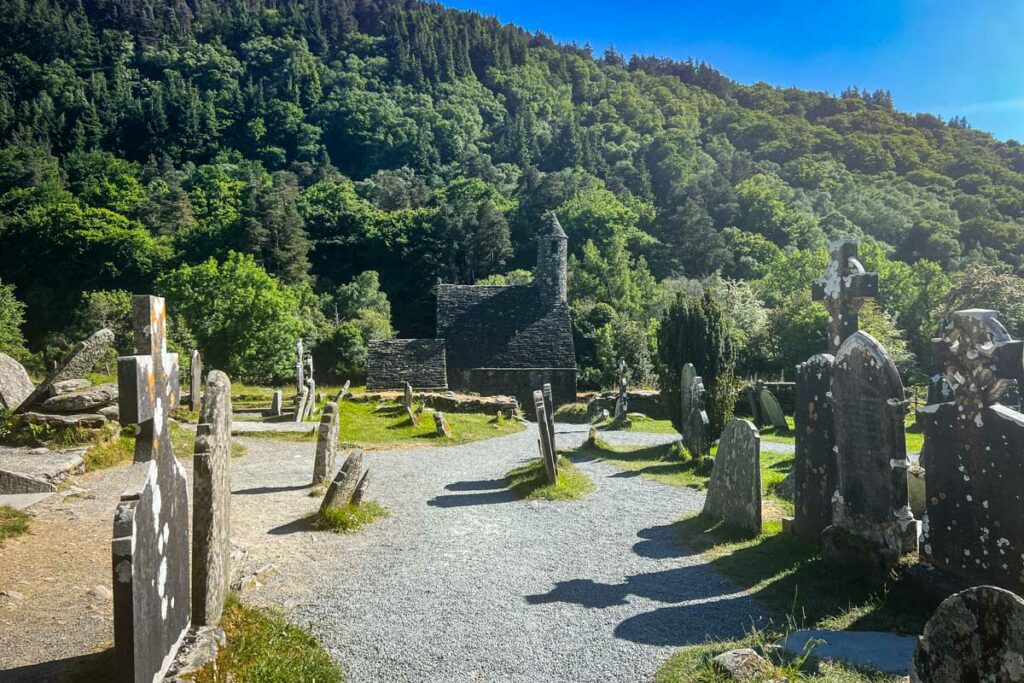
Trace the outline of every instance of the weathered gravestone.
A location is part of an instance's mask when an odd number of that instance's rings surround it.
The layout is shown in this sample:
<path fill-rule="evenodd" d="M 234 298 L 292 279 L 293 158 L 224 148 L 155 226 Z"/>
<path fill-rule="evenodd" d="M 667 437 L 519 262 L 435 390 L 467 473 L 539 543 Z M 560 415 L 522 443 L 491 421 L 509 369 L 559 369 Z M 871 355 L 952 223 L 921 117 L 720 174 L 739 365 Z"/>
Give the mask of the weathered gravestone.
<path fill-rule="evenodd" d="M 557 456 L 554 451 L 554 445 L 551 441 L 547 425 L 546 406 L 542 390 L 536 390 L 533 395 L 539 434 L 539 449 L 544 464 L 548 482 L 554 485 L 557 481 Z"/>
<path fill-rule="evenodd" d="M 764 385 L 762 381 L 758 380 L 747 387 L 746 392 L 753 423 L 759 427 L 763 426 L 766 421 L 762 413 L 761 402 L 759 396 L 764 389 Z"/>
<path fill-rule="evenodd" d="M 774 428 L 778 431 L 789 432 L 789 426 L 786 420 L 784 412 L 776 397 L 767 388 L 762 388 L 758 395 L 758 399 L 760 403 L 761 413 Z"/>
<path fill-rule="evenodd" d="M 443 412 L 435 411 L 433 415 L 435 424 L 435 431 L 438 436 L 444 438 L 450 438 L 452 434 L 450 427 Z"/>
<path fill-rule="evenodd" d="M 137 682 L 159 680 L 170 665 L 189 624 L 190 598 L 188 492 L 185 472 L 175 457 L 169 431 L 169 413 L 176 408 L 178 389 L 178 357 L 166 351 L 166 312 L 163 298 L 136 295 L 132 301 L 136 350 L 143 355 L 118 358 L 120 414 L 125 424 L 137 424 L 134 464 L 114 516 L 112 549 L 115 670 L 117 680 Z"/>
<path fill-rule="evenodd" d="M 550 383 L 546 383 L 542 386 L 542 390 L 545 406 L 545 415 L 546 419 L 545 424 L 548 430 L 551 447 L 557 463 L 557 446 L 555 438 L 555 432 L 554 409 L 552 388 Z"/>
<path fill-rule="evenodd" d="M 696 370 L 692 363 L 686 363 L 681 370 L 680 392 L 683 427 L 681 436 L 684 445 L 695 458 L 699 458 L 709 455 L 710 449 L 710 424 L 706 409 L 707 394 L 701 377 L 696 374 Z"/>
<path fill-rule="evenodd" d="M 419 416 L 417 412 L 415 412 L 412 406 L 413 402 L 413 391 L 412 386 L 406 382 L 403 397 L 403 404 L 407 415 L 411 423 L 415 426 L 419 426 Z"/>
<path fill-rule="evenodd" d="M 194 411 L 200 409 L 202 397 L 202 381 L 203 373 L 201 356 L 198 350 L 194 350 L 191 357 L 190 374 L 190 408 Z"/>
<path fill-rule="evenodd" d="M 316 389 L 316 382 L 311 376 L 307 379 L 306 398 L 305 407 L 303 415 L 303 419 L 309 419 L 314 416 L 316 408 L 318 395 Z"/>
<path fill-rule="evenodd" d="M 302 422 L 305 418 L 307 410 L 307 402 L 311 399 L 308 387 L 303 386 L 295 399 L 295 409 L 294 422 Z"/>
<path fill-rule="evenodd" d="M 615 405 L 614 415 L 614 419 L 618 420 L 626 415 L 628 411 L 628 389 L 625 360 L 620 359 L 617 368 L 617 388 L 618 392 Z"/>
<path fill-rule="evenodd" d="M 927 404 L 932 405 L 951 401 L 954 397 L 952 388 L 949 384 L 944 374 L 938 374 L 931 377 L 927 389 Z"/>
<path fill-rule="evenodd" d="M 22 404 L 33 392 L 34 387 L 26 370 L 20 363 L 6 354 L 0 353 L 0 409 L 13 410 Z"/>
<path fill-rule="evenodd" d="M 353 498 L 366 477 L 363 468 L 363 452 L 357 449 L 350 454 L 334 478 L 327 491 L 320 507 L 321 512 L 328 509 L 343 507 L 356 502 Z"/>
<path fill-rule="evenodd" d="M 104 328 L 94 333 L 84 341 L 80 342 L 66 355 L 51 374 L 33 390 L 31 394 L 15 409 L 14 413 L 23 413 L 50 395 L 51 386 L 55 383 L 66 380 L 79 378 L 91 370 L 96 363 L 106 355 L 113 345 L 115 337 L 111 330 Z M 173 391 L 178 392 L 177 385 Z"/>
<path fill-rule="evenodd" d="M 1012 341 L 993 311 L 973 309 L 956 312 L 935 341 L 937 355 L 944 363 L 946 376 L 956 397 L 950 402 L 927 406 L 917 412 L 924 427 L 926 448 L 924 453 L 926 509 L 923 526 L 923 557 L 931 566 L 964 579 L 968 584 L 991 583 L 1021 593 L 1024 589 L 1024 415 L 998 403 L 1009 381 L 1021 373 L 1022 342 Z"/>
<path fill-rule="evenodd" d="M 193 486 L 192 587 L 192 623 L 197 626 L 219 626 L 228 587 L 230 548 L 230 501 L 231 497 L 230 476 L 232 411 L 231 404 L 231 384 L 226 374 L 220 371 L 211 371 L 207 378 L 205 392 L 195 438 Z"/>
<path fill-rule="evenodd" d="M 904 423 L 907 405 L 899 373 L 887 351 L 869 334 L 857 331 L 843 343 L 834 359 L 832 388 L 836 438 L 836 491 L 833 497 L 832 525 L 824 532 L 825 550 L 832 557 L 861 561 L 866 566 L 885 571 L 903 554 L 915 550 L 917 542 L 917 526 L 908 504 L 907 470 L 910 465 L 906 455 Z"/>
<path fill-rule="evenodd" d="M 271 405 L 269 411 L 270 416 L 275 416 L 273 417 L 281 416 L 282 410 L 283 394 L 281 390 L 275 390 L 272 397 Z"/>
<path fill-rule="evenodd" d="M 832 520 L 832 496 L 836 489 L 835 432 L 831 386 L 834 358 L 827 354 L 819 354 L 796 366 L 795 409 L 794 413 L 795 435 L 794 482 L 794 532 L 806 538 L 817 539 Z"/>
<path fill-rule="evenodd" d="M 335 403 L 340 403 L 348 396 L 350 387 L 350 380 L 346 380 L 346 381 L 337 394 L 334 400 Z"/>
<path fill-rule="evenodd" d="M 878 296 L 878 273 L 867 273 L 857 258 L 858 248 L 856 242 L 844 240 L 830 242 L 831 260 L 822 278 L 815 280 L 812 286 L 812 296 L 814 300 L 824 302 L 829 312 L 829 353 L 835 355 L 843 342 L 858 330 L 858 313 L 867 298 Z"/>
<path fill-rule="evenodd" d="M 912 683 L 1024 683 L 1024 600 L 1011 592 L 992 586 L 977 586 L 948 597 L 928 621 L 916 649 L 911 679 Z"/>
<path fill-rule="evenodd" d="M 351 505 L 355 507 L 360 506 L 363 500 L 368 483 L 369 473 L 369 469 L 365 470 L 354 491 L 350 500 Z"/>
<path fill-rule="evenodd" d="M 756 534 L 762 530 L 761 500 L 760 437 L 758 429 L 747 419 L 733 418 L 722 433 L 709 484 L 703 512 L 707 515 L 723 520 L 727 525 Z"/>
<path fill-rule="evenodd" d="M 338 406 L 335 402 L 330 402 L 325 405 L 319 426 L 312 482 L 312 486 L 317 486 L 327 480 L 333 470 L 336 457 L 338 436 L 340 427 L 340 422 Z"/>
<path fill-rule="evenodd" d="M 304 353 L 303 342 L 301 338 L 299 338 L 296 343 L 296 358 L 295 369 L 296 389 L 297 393 L 301 393 L 302 389 L 306 386 L 304 372 Z"/>

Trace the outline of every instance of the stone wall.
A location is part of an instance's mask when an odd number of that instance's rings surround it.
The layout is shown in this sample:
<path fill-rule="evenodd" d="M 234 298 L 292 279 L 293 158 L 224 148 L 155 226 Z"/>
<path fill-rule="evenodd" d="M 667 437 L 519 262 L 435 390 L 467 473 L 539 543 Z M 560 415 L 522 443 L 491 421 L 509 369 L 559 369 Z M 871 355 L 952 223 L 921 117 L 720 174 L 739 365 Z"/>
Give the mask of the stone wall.
<path fill-rule="evenodd" d="M 577 394 L 576 375 L 575 368 L 568 369 L 554 368 L 475 368 L 466 370 L 456 369 L 449 370 L 449 385 L 453 390 L 474 392 L 484 395 L 493 395 L 502 394 L 514 396 L 524 411 L 533 417 L 533 392 L 549 382 L 552 386 L 553 400 L 555 406 L 575 402 Z"/>
<path fill-rule="evenodd" d="M 367 389 L 371 391 L 402 388 L 408 382 L 415 389 L 447 389 L 445 349 L 445 341 L 441 339 L 397 339 L 393 340 L 370 341 L 368 353 Z"/>

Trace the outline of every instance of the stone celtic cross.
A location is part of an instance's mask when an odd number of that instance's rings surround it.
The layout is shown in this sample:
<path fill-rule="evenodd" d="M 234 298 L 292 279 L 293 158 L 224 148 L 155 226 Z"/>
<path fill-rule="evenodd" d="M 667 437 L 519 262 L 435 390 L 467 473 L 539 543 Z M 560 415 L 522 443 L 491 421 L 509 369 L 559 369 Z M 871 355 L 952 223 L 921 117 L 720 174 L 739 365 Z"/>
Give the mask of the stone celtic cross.
<path fill-rule="evenodd" d="M 866 298 L 878 296 L 878 274 L 867 272 L 857 258 L 858 248 L 855 241 L 840 240 L 830 243 L 831 260 L 823 277 L 814 281 L 812 288 L 812 296 L 815 301 L 823 301 L 829 312 L 829 353 L 835 355 L 843 342 L 858 330 L 858 313 Z"/>
<path fill-rule="evenodd" d="M 1011 339 L 1006 329 L 998 320 L 996 311 L 983 309 L 969 309 L 953 313 L 949 321 L 943 324 L 939 338 L 933 339 L 933 345 L 937 356 L 944 366 L 946 380 L 955 393 L 957 402 L 964 404 L 966 411 L 976 412 L 976 408 L 996 403 L 1009 386 L 1010 380 L 1022 378 L 1024 342 Z"/>

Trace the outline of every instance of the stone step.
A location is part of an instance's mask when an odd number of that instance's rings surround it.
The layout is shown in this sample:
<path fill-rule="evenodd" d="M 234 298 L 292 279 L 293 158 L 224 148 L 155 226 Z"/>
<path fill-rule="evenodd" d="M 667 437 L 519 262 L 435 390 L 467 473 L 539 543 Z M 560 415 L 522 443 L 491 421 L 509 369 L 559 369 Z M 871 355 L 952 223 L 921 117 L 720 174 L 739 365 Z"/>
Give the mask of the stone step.
<path fill-rule="evenodd" d="M 82 471 L 85 448 L 58 452 L 40 449 L 0 447 L 0 494 L 25 494 L 54 492 L 67 476 Z"/>

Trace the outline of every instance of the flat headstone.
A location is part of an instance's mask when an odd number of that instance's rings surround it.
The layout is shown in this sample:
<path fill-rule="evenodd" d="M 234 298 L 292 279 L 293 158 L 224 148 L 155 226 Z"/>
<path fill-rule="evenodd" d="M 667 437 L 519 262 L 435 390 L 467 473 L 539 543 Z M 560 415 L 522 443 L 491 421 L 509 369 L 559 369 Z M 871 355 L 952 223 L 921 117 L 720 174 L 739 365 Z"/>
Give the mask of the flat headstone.
<path fill-rule="evenodd" d="M 726 427 L 722 434 L 710 481 L 703 511 L 707 515 L 720 519 L 730 526 L 755 533 L 760 533 L 762 526 L 761 503 L 760 436 L 758 430 L 749 420 L 734 418 Z"/>
<path fill-rule="evenodd" d="M 819 354 L 798 365 L 796 371 L 794 423 L 795 433 L 794 480 L 794 530 L 799 536 L 816 540 L 832 521 L 832 497 L 836 487 L 835 430 L 831 391 L 832 370 L 834 359 L 830 354 Z"/>
<path fill-rule="evenodd" d="M 824 660 L 836 661 L 893 675 L 907 675 L 912 667 L 917 638 L 884 632 L 837 631 L 831 630 L 799 630 L 791 633 L 780 643 L 781 648 L 799 657 L 809 653 L 814 657 Z"/>
<path fill-rule="evenodd" d="M 879 342 L 866 332 L 856 332 L 843 343 L 836 356 L 833 371 L 832 389 L 836 431 L 836 454 L 837 491 L 833 498 L 833 525 L 826 531 L 825 546 L 829 556 L 838 559 L 854 559 L 881 569 L 893 563 L 903 554 L 917 549 L 917 526 L 908 503 L 907 470 L 910 465 L 906 452 L 904 423 L 907 405 L 899 373 L 889 354 Z"/>
<path fill-rule="evenodd" d="M 118 399 L 118 392 L 116 384 L 105 384 L 60 394 L 49 398 L 38 405 L 38 410 L 42 412 L 65 413 L 95 412 L 100 408 L 116 403 Z"/>
<path fill-rule="evenodd" d="M 789 427 L 783 410 L 776 397 L 768 389 L 763 389 L 759 394 L 759 399 L 763 413 L 767 419 L 776 430 L 784 431 L 788 431 Z"/>
<path fill-rule="evenodd" d="M 108 418 L 101 413 L 53 414 L 33 412 L 26 412 L 23 416 L 26 421 L 36 424 L 43 424 L 57 428 L 66 428 L 71 427 L 87 429 L 99 429 L 108 422 Z"/>
<path fill-rule="evenodd" d="M 219 371 L 213 371 L 208 374 L 195 441 L 193 485 L 192 596 L 192 623 L 199 626 L 217 626 L 220 622 L 228 587 L 230 554 L 230 509 L 231 495 L 230 478 L 232 410 L 231 405 L 231 386 L 227 375 Z"/>
<path fill-rule="evenodd" d="M 317 486 L 327 480 L 333 470 L 337 451 L 338 435 L 340 427 L 339 414 L 337 403 L 331 402 L 325 405 L 319 426 L 314 463 L 312 485 Z"/>
<path fill-rule="evenodd" d="M 81 391 L 90 388 L 93 384 L 90 380 L 82 378 L 72 379 L 55 382 L 50 386 L 50 397 L 69 393 Z"/>
<path fill-rule="evenodd" d="M 914 655 L 911 679 L 914 683 L 955 682 L 976 682 L 1021 683 L 1024 679 L 1024 600 L 1010 591 L 990 586 L 978 586 L 951 596 L 944 601 L 929 620 L 919 641 Z"/>
<path fill-rule="evenodd" d="M 135 459 L 114 515 L 112 547 L 114 650 L 113 676 L 119 681 L 160 681 L 175 657 L 190 622 L 190 597 L 188 484 L 184 470 L 175 457 L 169 430 L 169 414 L 178 407 L 178 358 L 166 350 L 166 311 L 163 298 L 136 295 L 133 300 L 134 346 L 143 354 L 118 359 L 120 413 L 126 422 L 137 425 Z"/>
<path fill-rule="evenodd" d="M 50 451 L 39 453 L 23 448 L 9 447 L 0 447 L 0 494 L 42 493 L 57 490 L 57 486 L 69 475 L 81 471 L 85 449 L 77 449 L 65 451 Z"/>
<path fill-rule="evenodd" d="M 13 410 L 22 404 L 33 392 L 34 386 L 26 370 L 20 363 L 4 353 L 0 353 L 0 409 Z"/>
<path fill-rule="evenodd" d="M 114 334 L 111 330 L 103 328 L 75 346 L 70 352 L 66 354 L 55 370 L 41 383 L 34 390 L 14 411 L 19 413 L 27 411 L 44 398 L 49 396 L 51 387 L 54 383 L 72 379 L 78 379 L 91 370 L 96 363 L 105 356 L 112 347 L 115 339 Z"/>
<path fill-rule="evenodd" d="M 332 481 L 325 495 L 320 507 L 320 511 L 343 507 L 350 504 L 364 476 L 363 463 L 364 457 L 362 451 L 357 449 L 350 454 Z"/>
<path fill-rule="evenodd" d="M 191 357 L 190 372 L 190 408 L 193 410 L 199 410 L 202 396 L 202 382 L 203 372 L 201 355 L 198 350 L 194 350 Z"/>

